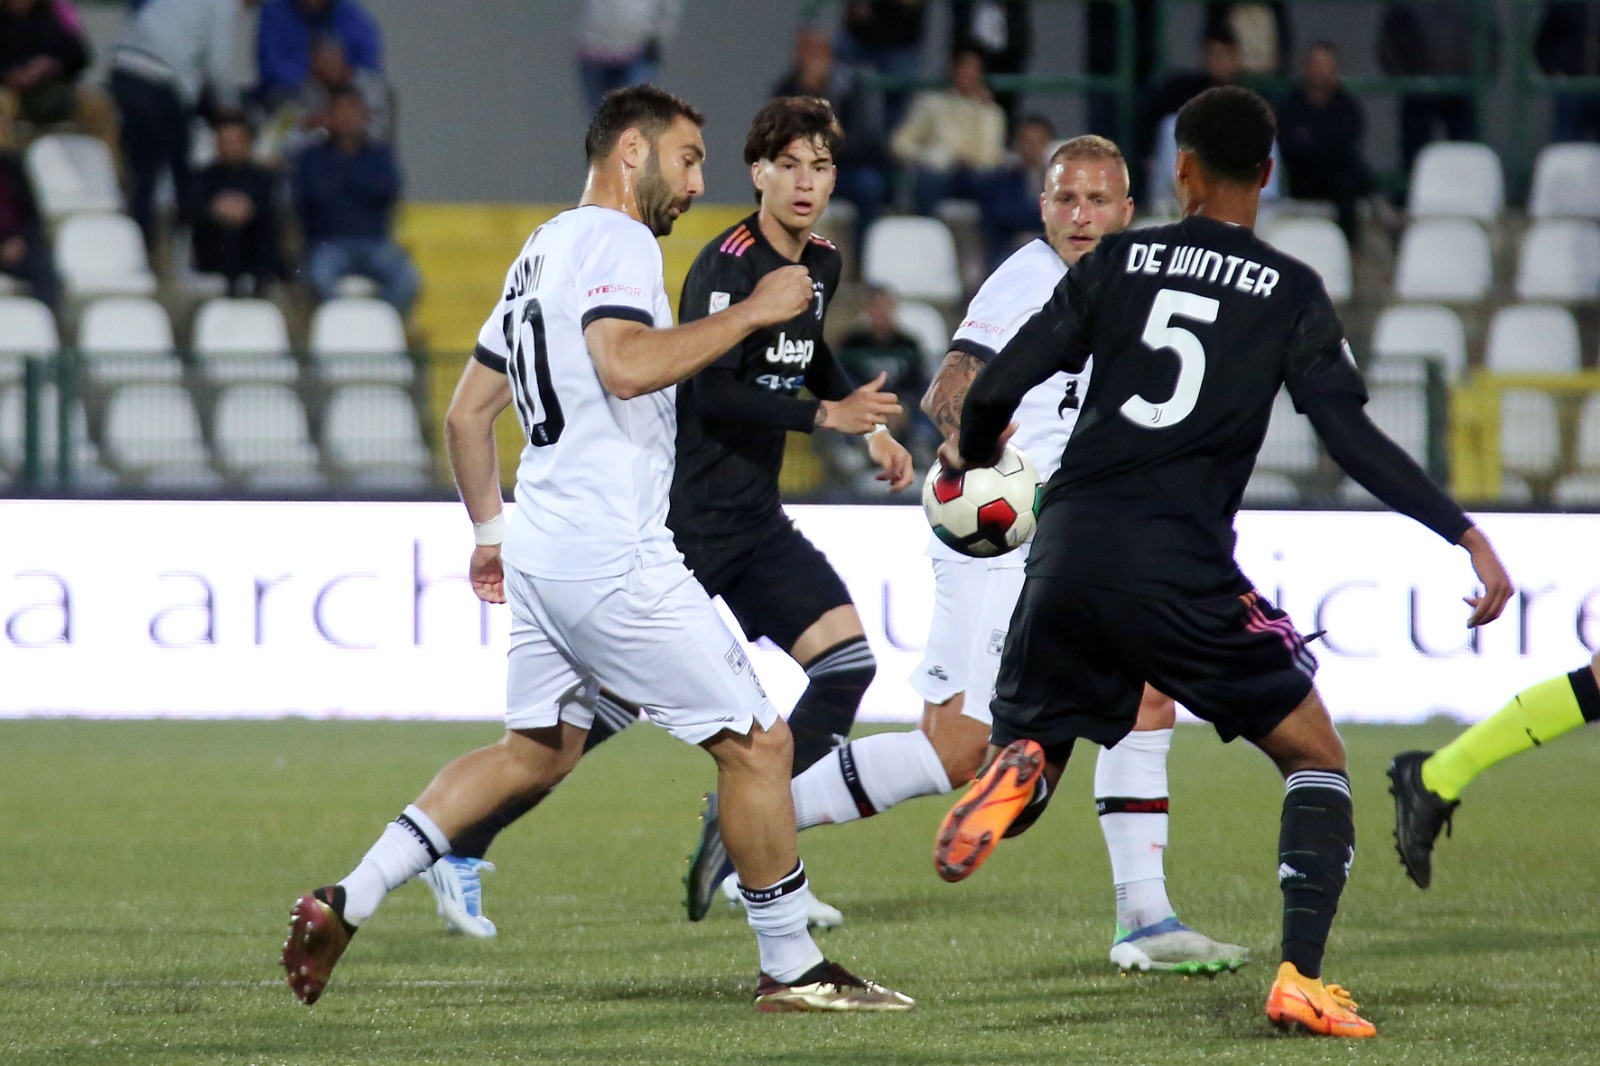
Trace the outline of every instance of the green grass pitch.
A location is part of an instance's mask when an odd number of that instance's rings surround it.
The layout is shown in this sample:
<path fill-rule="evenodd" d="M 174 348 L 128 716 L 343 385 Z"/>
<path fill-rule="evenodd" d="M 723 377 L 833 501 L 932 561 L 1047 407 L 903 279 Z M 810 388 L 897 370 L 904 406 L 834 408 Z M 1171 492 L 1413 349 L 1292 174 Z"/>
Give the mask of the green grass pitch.
<path fill-rule="evenodd" d="M 1437 746 L 1456 732 L 1452 725 L 1346 728 L 1357 801 L 1358 855 L 1329 953 L 1328 976 L 1350 988 L 1381 1032 L 1377 1041 L 1349 1043 L 1278 1035 L 1261 1012 L 1276 957 L 1280 900 L 1274 876 L 1281 785 L 1264 756 L 1196 727 L 1180 727 L 1173 752 L 1169 889 L 1182 917 L 1203 930 L 1250 945 L 1258 960 L 1239 973 L 1210 980 L 1119 976 L 1105 959 L 1113 924 L 1108 866 L 1090 802 L 1093 749 L 1081 752 L 1047 818 L 963 885 L 944 885 L 931 870 L 931 837 L 947 801 L 926 799 L 866 823 L 810 831 L 801 842 L 818 895 L 844 909 L 847 924 L 822 939 L 831 956 L 920 1000 L 906 1016 L 764 1016 L 751 1011 L 755 947 L 742 918 L 720 907 L 700 926 L 683 920 L 680 879 L 712 763 L 653 728 L 636 728 L 588 758 L 556 796 L 501 839 L 485 895 L 502 935 L 487 943 L 446 936 L 420 883 L 396 892 L 347 953 L 321 1005 L 309 1011 L 291 999 L 276 962 L 294 896 L 349 870 L 379 830 L 449 757 L 498 735 L 491 725 L 305 722 L 12 722 L 0 723 L 0 811 L 4 811 L 0 923 L 0 1063 L 15 1064 L 756 1063 L 809 1064 L 1242 1063 L 1550 1064 L 1599 1062 L 1600 834 L 1595 833 L 1600 735 L 1576 735 L 1496 768 L 1474 785 L 1437 857 L 1434 888 L 1422 893 L 1405 880 L 1392 851 L 1384 766 L 1395 749 Z"/>

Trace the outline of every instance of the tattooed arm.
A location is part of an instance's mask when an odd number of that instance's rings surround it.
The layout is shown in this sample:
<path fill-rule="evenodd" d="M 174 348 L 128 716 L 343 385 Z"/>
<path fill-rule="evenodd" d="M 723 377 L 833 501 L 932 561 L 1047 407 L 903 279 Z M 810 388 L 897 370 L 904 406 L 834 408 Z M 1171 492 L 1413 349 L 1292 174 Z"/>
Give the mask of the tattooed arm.
<path fill-rule="evenodd" d="M 984 364 L 983 360 L 966 351 L 950 350 L 940 365 L 921 403 L 921 408 L 946 440 L 953 440 L 959 435 L 961 411 L 971 385 Z"/>

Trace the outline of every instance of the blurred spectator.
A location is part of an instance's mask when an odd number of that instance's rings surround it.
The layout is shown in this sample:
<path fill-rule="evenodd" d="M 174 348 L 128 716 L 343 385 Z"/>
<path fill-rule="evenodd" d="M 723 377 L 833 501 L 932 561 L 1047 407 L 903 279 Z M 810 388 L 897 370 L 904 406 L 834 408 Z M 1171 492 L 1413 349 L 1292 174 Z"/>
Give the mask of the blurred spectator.
<path fill-rule="evenodd" d="M 1288 9 L 1285 0 L 1230 0 L 1207 3 L 1207 29 L 1226 28 L 1239 44 L 1242 64 L 1248 74 L 1278 75 L 1287 73 L 1292 49 Z"/>
<path fill-rule="evenodd" d="M 80 15 L 69 0 L 0 0 L 0 114 L 39 127 L 72 120 L 116 150 L 116 118 L 110 99 L 98 89 L 78 83 L 91 58 Z"/>
<path fill-rule="evenodd" d="M 1336 51 L 1331 43 L 1317 42 L 1310 46 L 1304 60 L 1303 77 L 1277 111 L 1279 146 L 1287 172 L 1287 188 L 1290 198 L 1331 201 L 1335 205 L 1339 225 L 1353 244 L 1356 239 L 1356 204 L 1369 197 L 1382 217 L 1389 218 L 1388 204 L 1377 196 L 1378 183 L 1363 154 L 1364 114 L 1358 101 L 1342 86 Z"/>
<path fill-rule="evenodd" d="M 284 277 L 281 249 L 281 230 L 276 203 L 276 174 L 252 160 L 253 134 L 243 115 L 228 115 L 215 122 L 216 160 L 196 176 L 194 190 L 197 207 L 193 230 L 193 267 L 201 273 L 220 274 L 227 280 L 230 296 L 265 296 L 270 282 Z"/>
<path fill-rule="evenodd" d="M 1158 150 L 1164 150 L 1165 146 L 1158 136 L 1169 118 L 1193 97 L 1210 88 L 1240 82 L 1246 73 L 1236 34 L 1224 23 L 1207 27 L 1201 42 L 1200 69 L 1177 72 L 1169 76 L 1147 97 L 1141 108 L 1135 136 L 1135 158 L 1138 164 L 1130 168 L 1137 201 L 1146 198 L 1147 191 L 1151 196 L 1171 195 L 1167 188 L 1170 172 L 1163 167 L 1158 168 L 1163 175 L 1153 188 L 1146 190 L 1139 187 Z"/>
<path fill-rule="evenodd" d="M 235 106 L 238 90 L 233 75 L 235 18 L 241 0 L 146 0 L 131 17 L 112 54 L 111 92 L 120 112 L 120 138 L 127 175 L 129 209 L 153 253 L 155 246 L 154 194 L 163 169 L 172 174 L 179 221 L 186 224 L 191 216 L 190 124 L 198 111 L 203 91 L 219 109 Z"/>
<path fill-rule="evenodd" d="M 358 69 L 381 71 L 383 64 L 381 32 L 376 22 L 358 0 L 264 0 L 260 14 L 257 43 L 258 83 L 256 98 L 271 111 L 296 97 L 310 74 L 312 42 L 320 37 L 331 34 L 343 41 L 346 59 Z"/>
<path fill-rule="evenodd" d="M 1111 76 L 1116 73 L 1121 45 L 1118 27 L 1119 5 L 1101 0 L 1091 0 L 1085 6 L 1085 68 L 1090 75 Z M 1149 92 L 1154 66 L 1156 29 L 1155 9 L 1156 0 L 1133 0 L 1126 9 L 1131 20 L 1133 87 L 1136 105 Z M 1088 121 L 1091 132 L 1116 140 L 1129 138 L 1133 131 L 1117 128 L 1117 99 L 1110 93 L 1094 93 L 1088 97 Z"/>
<path fill-rule="evenodd" d="M 391 87 L 383 75 L 375 70 L 355 67 L 346 59 L 344 41 L 336 35 L 326 34 L 318 38 L 312 46 L 310 72 L 298 96 L 299 126 L 302 134 L 327 134 L 330 103 L 334 92 L 349 89 L 358 92 L 366 106 L 368 115 L 367 136 L 370 141 L 387 143 L 393 140 L 393 112 Z"/>
<path fill-rule="evenodd" d="M 1600 2 L 1547 2 L 1536 36 L 1535 54 L 1544 73 L 1552 77 L 1600 77 Z M 1558 92 L 1554 98 L 1554 113 L 1551 140 L 1558 142 L 1583 140 L 1600 141 L 1600 94 L 1592 92 Z"/>
<path fill-rule="evenodd" d="M 990 74 L 1019 74 L 1025 72 L 1031 49 L 1031 0 L 953 0 L 951 55 L 972 51 L 983 57 L 985 71 Z M 994 92 L 995 100 L 1006 114 L 1009 130 L 1014 132 L 1020 97 L 1018 91 Z"/>
<path fill-rule="evenodd" d="M 796 39 L 794 65 L 773 88 L 772 96 L 812 95 L 830 101 L 845 135 L 842 146 L 835 157 L 838 173 L 834 196 L 848 201 L 857 209 L 856 238 L 858 248 L 867 229 L 878 216 L 886 195 L 889 165 L 880 97 L 864 88 L 853 69 L 835 62 L 830 35 L 813 28 L 801 28 Z"/>
<path fill-rule="evenodd" d="M 393 152 L 389 145 L 371 142 L 365 133 L 368 117 L 359 93 L 348 89 L 334 91 L 330 112 L 328 141 L 308 147 L 298 158 L 293 195 L 306 242 L 305 270 L 320 301 L 335 297 L 339 281 L 347 275 L 362 275 L 378 283 L 381 297 L 405 314 L 414 302 L 420 284 L 417 271 L 408 254 L 390 236 L 393 212 L 401 189 L 401 175 Z"/>
<path fill-rule="evenodd" d="M 0 272 L 26 282 L 33 296 L 56 310 L 59 297 L 59 286 L 39 212 L 16 145 L 13 121 L 8 115 L 0 114 Z"/>
<path fill-rule="evenodd" d="M 1475 74 L 1475 5 L 1464 4 L 1457 0 L 1441 2 L 1389 4 L 1383 19 L 1378 47 L 1380 66 L 1386 74 L 1398 76 L 1466 77 Z M 1442 127 L 1446 139 L 1456 141 L 1478 141 L 1480 128 L 1473 95 L 1465 92 L 1442 93 L 1412 93 L 1401 95 L 1399 144 L 1403 165 L 1408 172 L 1420 148 L 1433 140 L 1436 127 Z"/>
<path fill-rule="evenodd" d="M 603 97 L 608 91 L 659 80 L 663 45 L 675 31 L 681 18 L 683 0 L 585 0 L 577 41 L 577 58 L 581 84 L 590 114 L 598 110 Z"/>
<path fill-rule="evenodd" d="M 981 187 L 1005 159 L 1005 116 L 984 85 L 982 58 L 969 51 L 951 59 L 949 88 L 918 93 L 903 124 L 893 132 L 891 144 L 894 157 L 912 169 L 914 211 L 932 216 L 940 200 L 953 197 L 982 200 Z"/>
<path fill-rule="evenodd" d="M 1038 234 L 1041 229 L 1041 198 L 1050 149 L 1056 138 L 1055 129 L 1047 118 L 1029 114 L 1018 122 L 1012 149 L 1005 163 L 983 187 L 980 201 L 980 222 L 985 248 L 987 269 L 992 272 L 1015 247 L 1019 236 Z"/>
<path fill-rule="evenodd" d="M 845 0 L 842 28 L 834 44 L 840 62 L 859 68 L 868 68 L 897 78 L 914 79 L 922 73 L 922 49 L 925 32 L 926 0 Z M 892 129 L 900 125 L 906 110 L 908 91 L 902 89 L 884 93 L 885 127 Z"/>
<path fill-rule="evenodd" d="M 837 355 L 840 365 L 858 382 L 872 381 L 881 373 L 887 375 L 882 388 L 899 396 L 902 412 L 889 417 L 885 424 L 891 433 L 909 447 L 916 441 L 924 446 L 918 454 L 927 454 L 937 447 L 937 433 L 919 410 L 919 402 L 930 380 L 930 361 L 942 360 L 944 353 L 923 353 L 916 339 L 899 327 L 897 320 L 898 298 L 892 290 L 880 285 L 867 285 L 864 290 L 865 300 L 860 318 L 841 341 Z"/>

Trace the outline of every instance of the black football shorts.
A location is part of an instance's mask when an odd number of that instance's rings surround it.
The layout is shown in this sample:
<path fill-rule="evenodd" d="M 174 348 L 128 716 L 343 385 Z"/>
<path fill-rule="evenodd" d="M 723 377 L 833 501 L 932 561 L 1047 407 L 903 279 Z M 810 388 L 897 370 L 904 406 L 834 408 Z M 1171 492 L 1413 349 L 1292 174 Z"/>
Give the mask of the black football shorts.
<path fill-rule="evenodd" d="M 1079 737 L 1105 746 L 1117 743 L 1135 724 L 1143 685 L 1147 682 L 1213 725 L 1224 742 L 1240 736 L 1256 740 L 1271 732 L 1310 692 L 1317 662 L 1287 616 L 1253 590 L 1242 595 L 1190 600 L 1155 598 L 1030 573 L 1025 582 L 1003 652 L 993 703 L 993 741 L 1002 745 L 1017 739 L 1033 739 L 1048 747 Z"/>

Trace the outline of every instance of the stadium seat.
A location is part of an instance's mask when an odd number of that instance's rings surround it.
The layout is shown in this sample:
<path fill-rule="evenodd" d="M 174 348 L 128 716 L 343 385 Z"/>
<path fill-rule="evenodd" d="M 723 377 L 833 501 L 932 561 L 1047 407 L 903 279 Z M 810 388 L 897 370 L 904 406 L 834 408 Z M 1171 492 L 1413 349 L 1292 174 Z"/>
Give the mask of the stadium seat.
<path fill-rule="evenodd" d="M 1374 424 L 1393 440 L 1416 462 L 1426 468 L 1428 463 L 1428 443 L 1429 431 L 1427 398 L 1425 390 L 1419 387 L 1402 385 L 1376 385 L 1371 388 L 1366 412 Z"/>
<path fill-rule="evenodd" d="M 1536 221 L 1524 235 L 1520 248 L 1515 284 L 1516 296 L 1523 300 L 1548 300 L 1562 302 L 1590 301 L 1600 296 L 1600 223 L 1588 220 L 1559 219 Z"/>
<path fill-rule="evenodd" d="M 398 468 L 427 472 L 431 467 L 431 456 L 421 437 L 416 410 L 410 395 L 400 387 L 380 384 L 347 385 L 334 392 L 327 406 L 323 436 L 324 452 L 333 463 L 351 473 L 366 468 Z"/>
<path fill-rule="evenodd" d="M 1266 434 L 1257 462 L 1258 469 L 1297 474 L 1315 470 L 1318 460 L 1318 445 L 1315 433 L 1308 419 L 1296 411 L 1286 390 L 1280 390 L 1274 402 Z"/>
<path fill-rule="evenodd" d="M 1297 484 L 1289 475 L 1277 471 L 1257 469 L 1248 481 L 1243 494 L 1244 506 L 1294 505 L 1300 502 L 1301 495 Z"/>
<path fill-rule="evenodd" d="M 170 320 L 163 306 L 148 297 L 106 297 L 89 304 L 83 312 L 78 329 L 78 346 L 89 381 L 98 386 L 112 386 L 138 380 L 176 381 L 181 377 L 182 365 L 177 357 Z"/>
<path fill-rule="evenodd" d="M 28 357 L 54 357 L 60 348 L 59 336 L 55 320 L 48 306 L 33 297 L 0 296 L 0 383 L 17 380 L 22 375 L 22 361 Z"/>
<path fill-rule="evenodd" d="M 68 296 L 125 295 L 150 296 L 156 292 L 156 281 L 150 269 L 142 236 L 135 222 L 126 215 L 97 212 L 72 214 L 62 221 L 57 231 L 54 251 L 56 266 Z"/>
<path fill-rule="evenodd" d="M 1334 222 L 1326 219 L 1306 217 L 1278 218 L 1263 228 L 1262 239 L 1280 251 L 1309 265 L 1320 275 L 1330 298 L 1336 303 L 1348 302 L 1352 294 L 1352 271 L 1349 245 L 1343 233 Z"/>
<path fill-rule="evenodd" d="M 1579 472 L 1566 475 L 1558 480 L 1553 487 L 1551 495 L 1552 502 L 1559 507 L 1579 507 L 1587 509 L 1600 508 L 1600 472 Z"/>
<path fill-rule="evenodd" d="M 1395 295 L 1404 300 L 1431 301 L 1478 301 L 1488 295 L 1493 281 L 1490 244 L 1487 235 L 1478 223 L 1465 219 L 1427 219 L 1410 225 L 1402 236 L 1395 275 Z"/>
<path fill-rule="evenodd" d="M 287 470 L 317 470 L 319 454 L 310 437 L 305 409 L 299 397 L 288 386 L 277 384 L 242 384 L 228 387 L 218 397 L 214 414 L 214 442 L 219 465 L 232 476 L 246 477 L 264 469 Z"/>
<path fill-rule="evenodd" d="M 34 140 L 26 150 L 25 167 L 42 215 L 53 222 L 78 212 L 120 212 L 124 206 L 111 152 L 99 138 L 83 134 L 47 134 Z"/>
<path fill-rule="evenodd" d="M 1474 142 L 1435 142 L 1424 147 L 1416 158 L 1411 177 L 1408 210 L 1412 218 L 1470 218 L 1486 223 L 1496 221 L 1505 208 L 1504 181 L 1500 159 L 1488 145 Z"/>
<path fill-rule="evenodd" d="M 1579 417 L 1574 459 L 1574 466 L 1583 470 L 1600 471 L 1600 391 L 1589 395 L 1582 406 Z"/>
<path fill-rule="evenodd" d="M 198 415 L 189 393 L 179 385 L 167 383 L 142 383 L 123 386 L 112 394 L 105 411 L 104 443 L 108 460 L 117 468 L 127 474 L 141 477 L 153 470 L 209 469 L 209 454 L 202 437 Z"/>
<path fill-rule="evenodd" d="M 427 470 L 415 466 L 383 464 L 354 470 L 350 478 L 349 486 L 356 491 L 380 495 L 417 493 L 428 489 L 433 485 Z"/>
<path fill-rule="evenodd" d="M 1539 304 L 1525 304 L 1503 308 L 1496 312 L 1490 323 L 1486 348 L 1486 368 L 1496 373 L 1569 373 L 1580 369 L 1581 355 L 1578 326 L 1571 312 L 1563 307 Z"/>
<path fill-rule="evenodd" d="M 1464 327 L 1459 316 L 1449 308 L 1436 305 L 1403 305 L 1387 308 L 1381 313 L 1374 328 L 1371 352 L 1378 365 L 1400 360 L 1432 360 L 1440 364 L 1448 381 L 1460 380 L 1467 368 L 1467 353 Z M 1372 377 L 1379 377 L 1375 367 Z"/>
<path fill-rule="evenodd" d="M 403 321 L 393 305 L 372 297 L 340 297 L 323 303 L 313 314 L 310 331 L 310 350 L 314 363 L 325 380 L 335 382 L 369 380 L 408 385 L 414 375 L 413 363 L 405 354 L 407 346 Z"/>
<path fill-rule="evenodd" d="M 1503 469 L 1524 476 L 1543 476 L 1553 472 L 1561 456 L 1560 426 L 1556 404 L 1551 396 L 1543 392 L 1528 390 L 1506 390 L 1501 397 L 1500 449 Z"/>
<path fill-rule="evenodd" d="M 886 286 L 903 298 L 948 303 L 959 301 L 962 292 L 955 240 L 946 225 L 937 219 L 911 216 L 898 216 L 878 219 L 864 236 L 863 277 L 866 282 Z"/>
<path fill-rule="evenodd" d="M 896 325 L 917 340 L 929 372 L 939 365 L 949 348 L 951 333 L 942 314 L 935 308 L 925 303 L 911 300 L 900 300 L 896 308 Z M 921 398 L 912 398 L 912 404 L 916 403 Z"/>
<path fill-rule="evenodd" d="M 1573 218 L 1600 220 L 1600 145 L 1589 143 L 1560 143 L 1544 146 L 1535 159 L 1528 212 L 1534 219 Z"/>
<path fill-rule="evenodd" d="M 1501 489 L 1497 500 L 1504 505 L 1517 506 L 1524 506 L 1531 505 L 1534 501 L 1534 494 L 1526 479 L 1514 474 L 1502 472 Z"/>
<path fill-rule="evenodd" d="M 289 354 L 289 342 L 286 323 L 277 305 L 268 300 L 257 298 L 221 298 L 207 301 L 199 310 L 194 324 L 193 351 L 206 377 L 216 383 L 249 380 L 283 382 L 293 381 L 297 375 L 297 366 Z"/>

